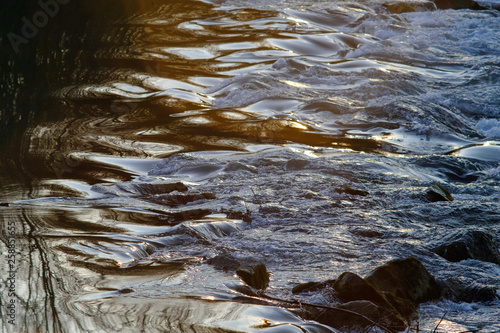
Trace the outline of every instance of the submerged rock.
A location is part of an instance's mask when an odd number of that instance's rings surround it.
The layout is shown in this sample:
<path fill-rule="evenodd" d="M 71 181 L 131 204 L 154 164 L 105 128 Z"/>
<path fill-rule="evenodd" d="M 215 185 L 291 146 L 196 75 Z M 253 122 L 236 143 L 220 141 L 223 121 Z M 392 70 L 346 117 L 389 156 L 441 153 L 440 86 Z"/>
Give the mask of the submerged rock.
<path fill-rule="evenodd" d="M 377 268 L 366 277 L 366 280 L 381 292 L 391 294 L 399 298 L 406 299 L 417 305 L 424 302 L 439 298 L 442 292 L 441 288 L 433 276 L 430 274 L 422 263 L 413 257 L 407 257 L 409 258 L 393 260 L 384 265 Z"/>
<path fill-rule="evenodd" d="M 309 161 L 305 160 L 302 160 L 294 159 L 288 161 L 285 166 L 285 170 L 290 171 L 298 171 L 303 169 L 309 165 Z"/>
<path fill-rule="evenodd" d="M 444 282 L 444 287 L 446 291 L 446 298 L 447 298 L 455 302 L 465 302 L 469 303 L 474 302 L 491 302 L 500 299 L 500 294 L 498 294 L 499 288 L 498 286 L 485 285 L 478 283 L 466 284 L 455 278 L 449 280 Z"/>
<path fill-rule="evenodd" d="M 354 189 L 350 187 L 345 187 L 343 188 L 334 189 L 336 190 L 334 191 L 340 194 L 345 193 L 352 195 L 359 196 L 368 196 L 369 192 L 362 190 Z"/>
<path fill-rule="evenodd" d="M 445 239 L 442 244 L 434 248 L 433 251 L 437 254 L 446 259 L 453 262 L 457 262 L 468 259 L 473 259 L 500 264 L 500 253 L 497 245 L 492 235 L 482 231 L 471 230 L 464 233 L 460 232 L 455 233 Z"/>
<path fill-rule="evenodd" d="M 357 236 L 359 236 L 369 238 L 379 238 L 383 237 L 383 234 L 382 233 L 375 230 L 368 229 L 364 228 L 354 227 L 356 228 L 351 228 L 350 227 L 349 232 Z"/>
<path fill-rule="evenodd" d="M 262 290 L 266 289 L 270 281 L 270 275 L 266 267 L 263 263 L 250 258 L 246 259 L 238 259 L 229 253 L 223 253 L 212 258 L 206 260 L 206 263 L 212 265 L 217 269 L 228 271 L 235 271 L 238 276 L 249 286 L 258 290 Z"/>
<path fill-rule="evenodd" d="M 454 201 L 454 199 L 448 190 L 446 189 L 442 186 L 438 184 L 433 184 L 426 193 L 425 195 L 425 199 L 431 202 L 446 201 Z"/>

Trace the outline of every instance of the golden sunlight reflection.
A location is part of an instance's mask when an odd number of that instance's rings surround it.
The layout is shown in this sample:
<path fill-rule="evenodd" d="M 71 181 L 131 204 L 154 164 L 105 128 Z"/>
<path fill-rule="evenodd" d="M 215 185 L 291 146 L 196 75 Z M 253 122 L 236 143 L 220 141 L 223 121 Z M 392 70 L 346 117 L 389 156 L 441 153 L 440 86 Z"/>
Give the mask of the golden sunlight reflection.
<path fill-rule="evenodd" d="M 300 123 L 296 121 L 287 121 L 287 124 L 289 127 L 298 129 L 307 130 L 308 128 L 307 126 Z"/>

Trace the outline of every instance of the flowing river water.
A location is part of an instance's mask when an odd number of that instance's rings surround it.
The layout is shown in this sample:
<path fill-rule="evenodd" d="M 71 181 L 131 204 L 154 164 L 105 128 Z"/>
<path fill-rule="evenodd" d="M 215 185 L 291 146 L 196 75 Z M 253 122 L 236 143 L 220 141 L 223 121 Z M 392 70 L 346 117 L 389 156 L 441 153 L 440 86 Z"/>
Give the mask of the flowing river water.
<path fill-rule="evenodd" d="M 452 263 L 433 252 L 433 247 L 454 232 L 485 231 L 500 244 L 500 15 L 497 2 L 482 2 L 486 10 L 438 9 L 430 2 L 409 1 L 405 7 L 390 7 L 387 1 L 267 0 L 178 0 L 122 1 L 64 1 L 35 35 L 16 45 L 2 35 L 0 183 L 1 257 L 1 328 L 6 332 L 333 332 L 328 327 L 302 319 L 284 307 L 256 304 L 237 291 L 242 282 L 232 273 L 215 269 L 205 261 L 222 253 L 262 261 L 272 274 L 268 294 L 292 300 L 291 288 L 298 283 L 333 279 L 346 270 L 363 276 L 388 260 L 412 256 L 420 260 L 440 283 L 496 292 L 489 300 L 442 299 L 420 305 L 419 330 L 429 332 L 440 322 L 438 332 L 500 331 L 500 265 L 472 259 Z M 24 1 L 23 14 L 11 17 L 13 32 L 22 37 L 24 20 L 43 10 L 34 2 Z M 449 190 L 455 201 L 428 202 L 423 195 L 436 182 Z M 9 278 L 8 249 L 15 248 L 15 284 Z M 307 301 L 332 306 L 336 301 L 312 293 Z M 15 300 L 15 324 L 8 323 L 9 301 Z"/>

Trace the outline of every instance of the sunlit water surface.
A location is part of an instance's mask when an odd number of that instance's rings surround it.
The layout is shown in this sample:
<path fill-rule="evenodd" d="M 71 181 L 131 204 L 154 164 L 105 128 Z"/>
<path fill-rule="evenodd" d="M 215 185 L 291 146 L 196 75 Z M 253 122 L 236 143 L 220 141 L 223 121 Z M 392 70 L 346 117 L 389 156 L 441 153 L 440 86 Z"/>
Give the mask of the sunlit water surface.
<path fill-rule="evenodd" d="M 486 287 L 500 286 L 500 266 L 472 259 L 452 264 L 431 251 L 433 245 L 455 230 L 486 230 L 500 243 L 500 16 L 498 10 L 435 10 L 432 4 L 415 5 L 416 12 L 390 13 L 381 1 L 184 1 L 88 2 L 67 4 L 22 51 L 10 57 L 9 90 L 2 95 L 12 113 L 4 112 L 5 127 L 2 144 L 0 210 L 4 229 L 11 220 L 16 224 L 17 273 L 16 296 L 18 307 L 15 327 L 7 323 L 5 315 L 6 289 L 2 287 L 2 331 L 36 332 L 333 332 L 328 327 L 302 320 L 284 308 L 258 305 L 235 290 L 242 282 L 231 272 L 218 271 L 204 261 L 226 251 L 240 258 L 252 257 L 265 263 L 272 274 L 268 294 L 285 299 L 294 298 L 290 290 L 296 283 L 331 279 L 348 270 L 362 275 L 389 260 L 411 256 L 418 258 L 439 281 Z M 484 332 L 500 331 L 500 301 L 465 303 L 443 299 L 420 306 L 419 328 L 431 332 L 446 311 L 438 331 L 453 332 L 480 329 Z M 449 189 L 456 201 L 429 203 L 421 195 L 435 182 Z M 334 305 L 331 300 L 312 295 L 310 302 Z M 368 192 L 367 196 L 349 194 L 346 187 Z M 2 279 L 8 274 L 2 257 Z M 7 252 L 6 240 L 0 244 L 2 253 Z M 252 216 L 246 223 L 238 212 Z"/>

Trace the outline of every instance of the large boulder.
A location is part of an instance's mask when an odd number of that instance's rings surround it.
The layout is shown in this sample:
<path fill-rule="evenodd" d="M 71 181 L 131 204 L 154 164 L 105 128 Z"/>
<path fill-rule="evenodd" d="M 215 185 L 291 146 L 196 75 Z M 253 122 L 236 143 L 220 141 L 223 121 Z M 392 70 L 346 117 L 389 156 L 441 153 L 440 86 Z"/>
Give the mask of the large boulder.
<path fill-rule="evenodd" d="M 418 319 L 418 313 L 416 305 L 409 300 L 405 298 L 401 298 L 394 295 L 386 292 L 381 292 L 386 299 L 399 313 L 409 323 L 417 319 Z"/>
<path fill-rule="evenodd" d="M 392 311 L 396 311 L 389 303 L 382 294 L 364 279 L 353 273 L 349 272 L 345 272 L 339 276 L 339 277 L 333 285 L 333 287 L 338 294 L 339 298 L 344 302 L 348 302 L 362 300 L 367 300 L 377 305 Z"/>
<path fill-rule="evenodd" d="M 365 279 L 381 292 L 391 294 L 399 298 L 406 299 L 417 305 L 420 303 L 439 298 L 442 292 L 441 288 L 433 276 L 427 270 L 421 262 L 414 258 L 408 257 L 409 258 L 393 260 L 384 265 L 377 268 L 368 275 Z"/>
<path fill-rule="evenodd" d="M 309 282 L 295 286 L 292 292 L 296 293 L 317 291 L 323 293 L 326 287 L 334 288 L 335 295 L 342 303 L 336 306 L 337 310 L 321 307 L 316 308 L 309 304 L 305 316 L 335 328 L 356 327 L 367 328 L 379 324 L 390 331 L 400 331 L 405 329 L 411 321 L 418 317 L 416 306 L 420 303 L 439 298 L 442 293 L 441 288 L 434 278 L 427 270 L 419 260 L 411 257 L 404 259 L 393 260 L 384 265 L 377 268 L 364 279 L 354 273 L 348 272 L 343 273 L 335 280 L 329 280 L 321 282 Z"/>
<path fill-rule="evenodd" d="M 440 245 L 436 246 L 433 250 L 435 253 L 448 260 L 453 262 L 457 262 L 468 259 L 473 259 L 500 264 L 500 253 L 497 245 L 492 235 L 483 231 L 473 230 L 463 232 L 457 232 L 444 239 Z"/>

